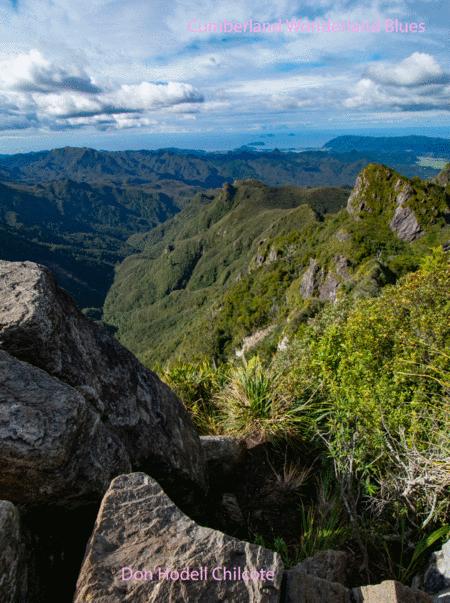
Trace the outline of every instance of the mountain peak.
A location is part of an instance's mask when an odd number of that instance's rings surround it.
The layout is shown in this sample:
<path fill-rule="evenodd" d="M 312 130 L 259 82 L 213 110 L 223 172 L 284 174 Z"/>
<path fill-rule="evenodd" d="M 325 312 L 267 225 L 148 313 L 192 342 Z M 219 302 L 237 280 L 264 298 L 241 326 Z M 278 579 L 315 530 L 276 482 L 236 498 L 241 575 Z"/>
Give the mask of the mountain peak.
<path fill-rule="evenodd" d="M 415 178 L 409 179 L 399 174 L 395 171 L 381 164 L 369 164 L 358 176 L 347 203 L 347 211 L 356 220 L 365 219 L 369 216 L 385 215 L 391 230 L 402 240 L 411 242 L 420 237 L 424 232 L 426 227 L 434 223 L 448 212 L 448 197 L 443 189 L 435 184 L 421 181 Z"/>

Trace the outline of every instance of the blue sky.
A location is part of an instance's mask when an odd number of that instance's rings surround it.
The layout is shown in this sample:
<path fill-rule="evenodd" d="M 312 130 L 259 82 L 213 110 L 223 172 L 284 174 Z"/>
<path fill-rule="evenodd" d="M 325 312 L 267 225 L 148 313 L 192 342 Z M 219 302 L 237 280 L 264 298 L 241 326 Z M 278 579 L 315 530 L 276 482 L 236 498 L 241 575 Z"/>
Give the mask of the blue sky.
<path fill-rule="evenodd" d="M 411 132 L 429 127 L 448 136 L 450 125 L 450 95 L 449 38 L 450 4 L 445 0 L 301 0 L 231 0 L 221 4 L 214 0 L 60 0 L 0 0 L 0 152 L 13 152 L 73 144 L 107 148 L 122 148 L 178 145 L 188 147 L 199 146 L 199 139 L 213 141 L 217 149 L 221 140 L 233 140 L 244 132 L 251 142 L 265 133 L 308 132 L 309 141 L 315 132 Z M 286 20 L 300 19 L 310 27 L 314 20 L 356 24 L 381 24 L 381 32 L 287 32 Z M 203 32 L 208 23 L 273 23 L 281 19 L 282 32 Z M 385 19 L 398 20 L 400 24 L 423 23 L 424 32 L 385 32 Z"/>

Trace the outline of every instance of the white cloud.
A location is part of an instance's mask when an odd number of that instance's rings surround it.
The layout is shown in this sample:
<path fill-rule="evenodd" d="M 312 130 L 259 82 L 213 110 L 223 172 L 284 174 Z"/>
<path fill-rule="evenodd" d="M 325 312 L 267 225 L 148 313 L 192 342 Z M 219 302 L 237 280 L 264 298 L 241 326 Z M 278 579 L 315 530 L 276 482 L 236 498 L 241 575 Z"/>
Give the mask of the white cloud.
<path fill-rule="evenodd" d="M 34 129 L 95 128 L 181 128 L 186 120 L 197 118 L 197 132 L 226 126 L 230 130 L 252 129 L 257 123 L 273 129 L 273 124 L 327 121 L 331 119 L 356 120 L 364 113 L 427 111 L 443 108 L 448 100 L 448 81 L 443 69 L 450 3 L 444 3 L 437 12 L 434 3 L 423 0 L 232 0 L 224 4 L 213 0 L 92 0 L 20 0 L 16 11 L 10 9 L 7 2 L 0 3 L 0 24 L 2 35 L 0 54 L 0 130 L 30 127 Z M 397 18 L 403 21 L 425 21 L 427 29 L 422 35 L 355 34 L 339 33 L 330 35 L 284 34 L 257 37 L 195 34 L 187 30 L 188 20 L 217 21 L 221 19 L 271 21 L 301 17 L 309 19 L 325 17 L 336 21 L 345 18 L 355 21 Z"/>
<path fill-rule="evenodd" d="M 434 57 L 425 53 L 415 52 L 398 64 L 386 64 L 384 63 L 370 66 L 367 70 L 367 75 L 371 80 L 381 84 L 399 86 L 414 86 L 435 83 L 441 83 L 448 79 L 443 70 Z"/>
<path fill-rule="evenodd" d="M 123 85 L 117 90 L 105 95 L 105 99 L 110 101 L 113 106 L 121 107 L 139 111 L 171 106 L 176 104 L 187 103 L 202 103 L 203 97 L 192 85 L 178 82 L 169 82 L 166 84 L 158 84 L 147 82 L 142 82 L 137 85 Z"/>
<path fill-rule="evenodd" d="M 397 111 L 413 111 L 450 110 L 450 79 L 432 55 L 416 52 L 397 64 L 383 64 L 371 66 L 366 72 L 366 76 L 359 80 L 354 89 L 351 96 L 346 99 L 344 105 L 349 108 L 354 109 L 362 108 L 383 109 L 390 108 Z"/>
<path fill-rule="evenodd" d="M 144 81 L 137 84 L 125 84 L 111 89 L 101 89 L 87 73 L 77 68 L 63 68 L 50 62 L 39 51 L 34 50 L 0 62 L 0 84 L 3 92 L 0 100 L 3 117 L 0 121 L 0 128 L 22 128 L 27 122 L 34 127 L 39 124 L 47 128 L 64 127 L 74 128 L 89 125 L 101 128 L 110 127 L 152 126 L 156 121 L 148 117 L 145 113 L 178 107 L 181 113 L 185 104 L 187 113 L 203 102 L 203 95 L 190 84 L 179 82 L 166 82 L 156 83 Z"/>
<path fill-rule="evenodd" d="M 0 61 L 0 84 L 3 88 L 26 92 L 48 92 L 56 90 L 72 90 L 87 93 L 99 93 L 100 89 L 91 78 L 81 69 L 73 68 L 69 70 L 55 65 L 50 62 L 35 48 L 26 53 L 22 53 L 7 59 Z"/>

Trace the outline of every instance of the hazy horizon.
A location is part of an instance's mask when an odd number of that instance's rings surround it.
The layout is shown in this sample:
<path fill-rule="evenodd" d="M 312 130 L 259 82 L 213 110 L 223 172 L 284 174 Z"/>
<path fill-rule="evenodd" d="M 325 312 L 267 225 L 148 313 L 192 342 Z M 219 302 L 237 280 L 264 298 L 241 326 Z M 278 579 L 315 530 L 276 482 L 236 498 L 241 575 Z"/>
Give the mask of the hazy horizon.
<path fill-rule="evenodd" d="M 208 133 L 184 133 L 164 135 L 160 134 L 142 134 L 138 133 L 118 139 L 114 136 L 82 137 L 79 141 L 70 136 L 65 140 L 54 138 L 46 143 L 40 136 L 40 143 L 35 143 L 32 138 L 20 139 L 20 143 L 8 149 L 3 149 L 0 144 L 0 155 L 8 155 L 24 153 L 47 151 L 64 147 L 87 148 L 103 151 L 119 151 L 154 150 L 170 148 L 175 148 L 179 150 L 213 152 L 228 152 L 247 146 L 259 151 L 269 151 L 276 149 L 283 151 L 301 152 L 308 149 L 320 149 L 328 142 L 334 138 L 341 136 L 399 137 L 415 135 L 436 138 L 450 139 L 450 128 L 431 127 L 411 128 L 399 128 L 395 130 L 390 130 L 381 127 L 376 129 L 344 130 L 307 130 L 300 132 L 256 132 L 228 133 L 214 136 Z"/>

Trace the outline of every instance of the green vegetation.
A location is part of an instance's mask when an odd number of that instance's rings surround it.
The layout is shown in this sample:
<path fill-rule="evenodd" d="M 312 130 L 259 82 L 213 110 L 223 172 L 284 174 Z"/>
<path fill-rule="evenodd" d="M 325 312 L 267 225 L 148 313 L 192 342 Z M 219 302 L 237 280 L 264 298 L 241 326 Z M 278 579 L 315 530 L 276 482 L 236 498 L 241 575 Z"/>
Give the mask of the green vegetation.
<path fill-rule="evenodd" d="M 255 236 L 235 279 L 222 279 L 217 259 L 224 252 L 215 221 L 210 222 L 216 244 L 208 252 L 215 268 L 204 315 L 193 308 L 183 319 L 190 338 L 179 338 L 175 353 L 169 355 L 163 378 L 175 387 L 204 433 L 231 434 L 254 444 L 267 442 L 289 452 L 290 461 L 274 473 L 277 488 L 294 496 L 298 519 L 289 533 L 270 536 L 253 533 L 255 540 L 278 551 L 289 566 L 325 548 L 348 548 L 356 554 L 368 578 L 394 578 L 408 583 L 434 548 L 449 535 L 450 448 L 448 438 L 450 427 L 450 287 L 449 252 L 443 251 L 450 232 L 445 220 L 448 204 L 448 191 L 442 186 L 405 179 L 383 166 L 370 166 L 364 173 L 366 184 L 352 196 L 355 205 L 364 200 L 367 211 L 349 212 L 341 210 L 321 215 L 304 206 L 276 210 L 276 218 Z M 414 242 L 401 241 L 389 226 L 397 200 L 392 189 L 408 187 L 411 206 L 424 231 Z M 222 207 L 218 223 L 226 231 L 234 211 L 241 209 L 243 184 L 233 190 L 231 210 Z M 182 243 L 199 231 L 191 228 L 195 210 L 183 225 Z M 203 282 L 194 269 L 186 284 Z M 144 256 L 157 248 L 147 237 Z M 177 294 L 178 311 L 185 304 L 182 290 Z M 178 215 L 169 227 L 181 233 Z M 206 207 L 217 212 L 218 198 Z M 329 282 L 334 281 L 333 295 L 329 297 Z M 168 331 L 169 337 L 178 324 L 174 321 Z M 254 184 L 246 184 L 246 196 Z M 163 234 L 157 244 L 166 245 Z M 207 364 L 198 359 L 203 356 L 210 359 Z M 244 212 L 240 218 L 251 220 Z"/>
<path fill-rule="evenodd" d="M 300 230 L 321 220 L 315 208 L 319 207 L 324 211 L 327 204 L 332 210 L 345 204 L 349 192 L 342 189 L 300 189 L 293 187 L 272 189 L 254 181 L 245 181 L 234 186 L 227 185 L 213 197 L 203 194 L 197 196 L 190 205 L 172 219 L 151 231 L 137 243 L 143 249 L 140 254 L 129 256 L 117 270 L 115 281 L 107 297 L 104 308 L 105 320 L 118 327 L 119 338 L 148 365 L 168 360 L 213 358 L 219 356 L 222 341 L 228 334 L 221 334 L 217 317 L 225 291 L 247 281 L 252 260 L 260 255 L 266 241 L 278 234 L 286 234 L 295 229 Z M 242 335 L 248 334 L 256 321 L 260 323 L 270 316 L 273 304 L 270 295 L 282 294 L 278 273 L 261 284 L 261 294 L 256 303 L 250 299 L 249 319 L 240 331 Z M 264 256 L 260 261 L 263 265 L 269 259 Z M 290 280 L 286 274 L 286 287 Z M 243 322 L 240 317 L 237 327 Z"/>
<path fill-rule="evenodd" d="M 363 171 L 364 186 L 351 199 L 355 208 L 364 197 L 366 210 L 350 213 L 344 208 L 349 193 L 342 189 L 296 189 L 290 186 L 274 190 L 251 180 L 227 186 L 214 196 L 201 194 L 178 215 L 134 242 L 143 251 L 127 258 L 117 270 L 116 277 L 105 303 L 105 320 L 118 328 L 118 338 L 150 367 L 161 362 L 193 361 L 207 358 L 222 362 L 233 357 L 249 337 L 271 326 L 270 334 L 258 343 L 256 351 L 264 358 L 269 358 L 282 338 L 295 331 L 297 326 L 318 312 L 323 303 L 335 297 L 360 297 L 376 295 L 384 285 L 417 268 L 423 256 L 446 239 L 448 230 L 445 223 L 449 194 L 442 186 L 418 180 L 409 180 L 382 166 L 373 165 Z M 401 241 L 389 226 L 396 204 L 396 196 L 404 189 L 409 193 L 408 203 L 425 233 L 412 243 Z M 302 283 L 312 259 L 317 263 L 317 273 L 308 293 L 302 292 Z"/>
<path fill-rule="evenodd" d="M 286 350 L 278 351 L 265 366 L 256 355 L 243 364 L 236 362 L 215 369 L 209 366 L 201 396 L 209 404 L 202 406 L 202 425 L 208 425 L 208 413 L 213 419 L 214 433 L 229 433 L 257 442 L 267 441 L 307 446 L 315 450 L 316 461 L 322 469 L 301 474 L 290 466 L 278 478 L 296 491 L 306 480 L 315 494 L 299 501 L 297 540 L 288 544 L 280 537 L 265 544 L 279 550 L 288 564 L 293 564 L 319 550 L 343 546 L 352 548 L 366 561 L 368 573 L 408 580 L 426 557 L 427 549 L 449 534 L 445 523 L 450 509 L 450 448 L 448 440 L 450 425 L 450 324 L 450 275 L 448 254 L 438 247 L 430 256 L 425 257 L 419 270 L 406 274 L 396 284 L 385 286 L 377 297 L 352 299 L 350 295 L 334 305 L 326 305 L 292 334 Z M 205 369 L 191 365 L 191 370 L 202 375 Z M 177 374 L 175 369 L 168 369 L 166 375 Z M 190 374 L 189 383 L 196 380 Z"/>
<path fill-rule="evenodd" d="M 0 185 L 0 259 L 15 261 L 31 260 L 48 266 L 55 274 L 59 282 L 75 299 L 82 308 L 88 307 L 101 308 L 108 289 L 112 283 L 115 265 L 136 249 L 127 240 L 133 233 L 146 231 L 177 212 L 178 208 L 166 194 L 150 191 L 138 186 L 127 186 L 79 183 L 65 179 L 33 186 L 21 184 Z"/>
<path fill-rule="evenodd" d="M 85 300 L 89 316 L 100 319 L 98 304 L 111 279 L 114 264 L 122 259 L 104 306 L 104 320 L 117 330 L 117 337 L 176 391 L 202 434 L 231 434 L 257 447 L 286 453 L 284 467 L 275 466 L 268 484 L 288 499 L 298 518 L 285 533 L 264 533 L 265 543 L 279 551 L 287 564 L 295 563 L 321 549 L 345 547 L 356 553 L 369 576 L 410 579 L 430 549 L 448 534 L 450 471 L 449 429 L 450 357 L 449 347 L 450 281 L 448 258 L 450 192 L 447 167 L 433 182 L 407 178 L 382 165 L 372 164 L 363 169 L 352 193 L 346 188 L 272 188 L 254 180 L 235 181 L 219 190 L 205 190 L 208 184 L 237 173 L 249 178 L 264 169 L 268 180 L 292 181 L 297 160 L 284 161 L 282 176 L 268 155 L 259 157 L 255 168 L 253 153 L 214 156 L 214 165 L 196 157 L 166 153 L 106 154 L 98 158 L 98 180 L 95 186 L 84 181 L 92 168 L 90 151 L 35 157 L 43 173 L 69 169 L 78 181 L 0 187 L 4 257 L 40 260 L 54 268 L 69 290 Z M 188 204 L 178 188 L 168 201 L 158 189 L 158 178 L 172 179 L 176 174 L 193 188 L 204 188 Z M 400 205 L 421 229 L 405 241 L 391 223 Z M 161 172 L 150 184 L 128 182 L 136 160 L 148 176 L 158 167 Z M 38 167 L 25 161 L 14 168 L 26 179 Z M 113 160 L 118 162 L 121 185 L 110 186 L 108 171 L 114 172 Z M 315 170 L 313 154 L 300 158 L 302 169 Z M 247 524 L 248 532 L 261 542 L 257 522 Z"/>

